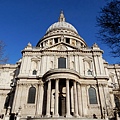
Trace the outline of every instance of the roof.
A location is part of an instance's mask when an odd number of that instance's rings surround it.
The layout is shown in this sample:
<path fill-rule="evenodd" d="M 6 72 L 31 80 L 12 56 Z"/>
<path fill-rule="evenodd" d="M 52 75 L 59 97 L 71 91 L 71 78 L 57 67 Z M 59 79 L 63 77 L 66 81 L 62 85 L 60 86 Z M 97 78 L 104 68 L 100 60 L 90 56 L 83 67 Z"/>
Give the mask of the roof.
<path fill-rule="evenodd" d="M 54 23 L 47 29 L 46 33 L 50 32 L 57 29 L 65 29 L 70 30 L 78 34 L 78 33 L 74 26 L 69 23 L 65 21 L 65 18 L 63 12 L 60 13 L 59 21 Z"/>

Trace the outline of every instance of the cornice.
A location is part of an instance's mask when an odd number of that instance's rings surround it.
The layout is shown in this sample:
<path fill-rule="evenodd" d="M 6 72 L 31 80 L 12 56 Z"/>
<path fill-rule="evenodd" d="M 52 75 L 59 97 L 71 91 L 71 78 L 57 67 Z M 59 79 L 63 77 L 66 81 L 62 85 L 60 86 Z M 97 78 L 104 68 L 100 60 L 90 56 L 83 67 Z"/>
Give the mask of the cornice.
<path fill-rule="evenodd" d="M 24 52 L 23 56 L 32 56 L 36 54 L 37 55 L 44 55 L 45 52 L 47 52 L 47 54 L 56 53 L 70 53 L 74 52 L 74 53 L 76 52 L 79 53 L 77 52 L 82 53 L 91 53 L 92 55 L 93 52 L 97 54 L 93 54 L 93 56 L 98 56 L 98 54 L 100 56 L 101 55 L 102 51 L 103 50 L 98 50 L 94 51 L 96 50 L 93 51 L 92 49 L 86 50 L 88 49 L 81 49 L 67 50 L 50 50 L 44 49 L 46 50 L 40 50 L 36 51 L 38 50 L 34 51 L 31 50 L 31 52 L 29 51 L 24 50 Z M 100 53 L 100 54 L 99 54 L 99 53 Z"/>
<path fill-rule="evenodd" d="M 8 69 L 6 68 L 11 69 L 15 69 L 19 66 L 16 64 L 11 65 L 13 64 L 3 64 L 5 65 L 0 65 L 0 69 Z"/>
<path fill-rule="evenodd" d="M 35 76 L 23 75 L 21 74 L 17 76 L 16 79 L 37 79 L 37 80 L 41 79 L 41 76 Z"/>
<path fill-rule="evenodd" d="M 55 32 L 51 34 L 45 34 L 45 36 L 39 40 L 39 41 L 36 46 L 38 46 L 40 43 L 49 38 L 49 39 L 54 37 L 63 35 L 66 36 L 74 37 L 80 40 L 84 43 L 85 43 L 86 47 L 87 46 L 86 42 L 82 39 L 84 38 L 82 38 L 77 34 L 72 34 L 71 32 L 71 34 L 67 32 L 68 33 L 63 32 L 65 33 L 60 32 L 62 33 Z"/>

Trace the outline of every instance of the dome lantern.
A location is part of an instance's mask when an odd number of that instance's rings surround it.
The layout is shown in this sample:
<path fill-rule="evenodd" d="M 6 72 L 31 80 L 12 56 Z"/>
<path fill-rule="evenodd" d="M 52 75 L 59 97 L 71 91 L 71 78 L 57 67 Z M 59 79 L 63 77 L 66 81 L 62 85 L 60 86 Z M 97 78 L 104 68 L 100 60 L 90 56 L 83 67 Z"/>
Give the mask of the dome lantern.
<path fill-rule="evenodd" d="M 58 21 L 61 22 L 65 22 L 65 18 L 63 12 L 64 11 L 61 11 L 60 16 Z"/>

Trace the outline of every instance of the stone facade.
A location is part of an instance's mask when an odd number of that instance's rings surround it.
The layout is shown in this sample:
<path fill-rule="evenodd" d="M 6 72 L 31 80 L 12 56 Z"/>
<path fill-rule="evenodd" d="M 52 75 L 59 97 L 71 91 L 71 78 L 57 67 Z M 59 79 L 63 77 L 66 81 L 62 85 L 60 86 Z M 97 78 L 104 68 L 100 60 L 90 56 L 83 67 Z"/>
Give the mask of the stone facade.
<path fill-rule="evenodd" d="M 21 60 L 14 65 L 0 65 L 0 108 L 1 114 L 4 114 L 6 120 L 8 119 L 12 120 L 16 115 L 18 119 L 24 120 L 29 119 L 54 119 L 77 119 L 79 118 L 84 119 L 96 117 L 99 119 L 107 118 L 111 118 L 115 115 L 113 110 L 116 106 L 119 110 L 119 104 L 120 94 L 119 96 L 120 65 L 110 65 L 102 58 L 103 50 L 100 49 L 96 43 L 89 49 L 87 45 L 83 39 L 79 35 L 76 29 L 70 24 L 66 22 L 62 11 L 59 18 L 59 21 L 50 26 L 47 31 L 43 38 L 39 41 L 35 48 L 29 43 L 22 52 L 22 56 Z"/>

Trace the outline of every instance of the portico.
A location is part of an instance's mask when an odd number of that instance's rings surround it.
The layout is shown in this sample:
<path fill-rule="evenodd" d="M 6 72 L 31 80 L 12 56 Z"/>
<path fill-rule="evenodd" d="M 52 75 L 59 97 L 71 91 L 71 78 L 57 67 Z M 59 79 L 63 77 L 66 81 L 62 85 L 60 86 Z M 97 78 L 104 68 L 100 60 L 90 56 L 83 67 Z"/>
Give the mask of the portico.
<path fill-rule="evenodd" d="M 78 117 L 81 115 L 78 112 L 78 87 L 76 87 L 80 84 L 77 80 L 79 76 L 73 70 L 69 70 L 65 69 L 65 72 L 64 69 L 58 69 L 54 70 L 51 70 L 47 72 L 44 76 L 45 82 L 46 80 L 45 85 L 47 89 L 46 95 L 47 96 L 43 98 L 46 99 L 46 113 L 44 113 L 46 117 L 57 117 L 61 116 L 66 117 L 70 117 L 75 116 L 73 117 Z M 64 72 L 65 73 L 61 73 L 63 70 Z M 71 78 L 75 78 L 76 79 L 71 79 Z M 73 76 L 75 77 L 71 77 L 71 75 Z M 51 77 L 54 76 L 54 78 Z M 58 75 L 59 74 L 61 75 Z"/>

